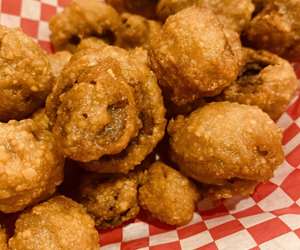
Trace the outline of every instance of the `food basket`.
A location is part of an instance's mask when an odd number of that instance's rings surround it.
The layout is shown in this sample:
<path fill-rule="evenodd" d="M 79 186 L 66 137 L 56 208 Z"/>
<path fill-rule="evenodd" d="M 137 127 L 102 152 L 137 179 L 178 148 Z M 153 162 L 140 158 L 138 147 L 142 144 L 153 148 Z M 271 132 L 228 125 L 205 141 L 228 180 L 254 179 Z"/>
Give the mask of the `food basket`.
<path fill-rule="evenodd" d="M 285 160 L 282 166 L 276 171 L 275 176 L 268 182 L 259 186 L 254 195 L 246 199 L 238 197 L 221 202 L 216 206 L 205 202 L 199 205 L 199 211 L 194 214 L 194 218 L 188 225 L 177 228 L 165 225 L 144 214 L 140 214 L 137 220 L 112 230 L 100 232 L 100 244 L 102 250 L 133 249 L 147 249 L 156 250 L 170 249 L 174 250 L 181 249 L 195 249 L 212 250 L 216 249 L 237 250 L 255 249 L 270 250 L 293 250 L 300 249 L 300 98 L 299 93 L 293 100 L 287 110 L 278 121 L 278 125 L 284 130 L 283 145 L 285 156 Z M 35 38 L 44 49 L 51 53 L 51 46 L 49 42 L 49 36 L 48 21 L 55 13 L 62 10 L 64 6 L 68 4 L 69 0 L 0 0 L 0 24 L 12 27 L 21 27 L 25 33 Z M 294 67 L 300 77 L 300 66 L 295 62 Z"/>

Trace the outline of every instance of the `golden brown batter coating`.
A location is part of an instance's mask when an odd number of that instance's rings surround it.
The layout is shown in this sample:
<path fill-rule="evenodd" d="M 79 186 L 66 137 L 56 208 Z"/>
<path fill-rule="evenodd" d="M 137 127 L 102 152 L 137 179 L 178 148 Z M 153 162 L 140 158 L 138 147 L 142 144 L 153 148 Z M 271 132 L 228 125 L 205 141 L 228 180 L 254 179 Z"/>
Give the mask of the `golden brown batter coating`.
<path fill-rule="evenodd" d="M 222 100 L 226 100 L 232 102 L 237 102 L 243 104 L 256 105 L 269 115 L 273 120 L 277 120 L 285 110 L 295 93 L 299 85 L 297 78 L 292 67 L 289 62 L 273 54 L 266 51 L 255 51 L 251 49 L 244 48 L 243 51 L 245 64 L 242 69 L 238 78 L 234 83 L 224 90 L 220 98 Z"/>
<path fill-rule="evenodd" d="M 149 211 L 153 216 L 166 223 L 172 225 L 183 225 L 188 223 L 192 218 L 197 202 L 199 198 L 199 194 L 196 188 L 190 180 L 174 169 L 161 162 L 155 162 L 148 170 L 146 181 L 139 189 L 139 203 L 144 209 Z"/>
<path fill-rule="evenodd" d="M 222 26 L 215 15 L 207 9 L 201 9 L 196 7 L 192 7 L 183 10 L 172 16 L 165 23 L 159 36 L 151 41 L 150 55 L 152 66 L 158 78 L 167 99 L 171 99 L 174 104 L 181 106 L 191 103 L 204 96 L 213 96 L 218 94 L 233 81 L 236 79 L 240 67 L 241 49 L 240 43 L 237 34 L 233 32 L 225 32 Z"/>
<path fill-rule="evenodd" d="M 33 114 L 32 118 L 36 125 L 40 127 L 42 129 L 49 130 L 49 131 L 51 130 L 50 123 L 48 116 L 47 116 L 45 108 L 44 108 L 37 111 Z"/>
<path fill-rule="evenodd" d="M 87 37 L 89 38 L 82 39 L 78 46 L 76 48 L 76 52 L 81 51 L 79 50 L 90 49 L 101 49 L 102 47 L 107 45 L 104 40 L 94 37 Z"/>
<path fill-rule="evenodd" d="M 137 198 L 137 190 L 138 184 L 136 178 L 130 177 L 119 177 L 108 180 L 102 180 L 92 175 L 86 175 L 84 178 L 80 188 L 80 201 L 95 220 L 96 226 L 100 228 L 112 228 L 118 226 L 127 221 L 135 218 L 138 214 L 140 210 Z"/>
<path fill-rule="evenodd" d="M 0 100 L 0 121 L 5 122 L 12 119 L 16 119 L 19 120 L 27 117 L 42 105 L 52 88 L 52 77 L 50 65 L 45 54 L 39 46 L 29 37 L 19 30 L 5 27 L 0 25 Z"/>
<path fill-rule="evenodd" d="M 19 122 L 15 121 L 11 121 L 8 123 L 0 123 L 0 187 L 0 211 L 6 213 L 16 212 L 21 210 L 28 206 L 48 197 L 55 192 L 56 188 L 63 180 L 63 158 L 56 145 L 52 134 L 33 121 L 28 119 Z"/>
<path fill-rule="evenodd" d="M 99 236 L 92 219 L 81 205 L 63 196 L 56 196 L 48 201 L 34 207 L 20 216 L 16 223 L 15 234 L 9 241 L 9 246 L 11 250 L 84 250 L 99 250 Z"/>
<path fill-rule="evenodd" d="M 84 38 L 92 36 L 95 36 L 99 38 L 106 39 L 108 43 L 113 43 L 115 39 L 114 36 L 115 29 L 120 25 L 120 16 L 112 7 L 98 0 L 74 0 L 70 5 L 66 7 L 62 13 L 58 14 L 51 19 L 49 24 L 51 32 L 52 32 L 50 38 L 56 50 L 64 50 L 75 51 L 76 47 L 80 42 Z"/>
<path fill-rule="evenodd" d="M 204 187 L 203 192 L 206 196 L 207 197 L 213 200 L 227 199 L 231 198 L 235 196 L 240 196 L 245 197 L 250 195 L 254 193 L 255 189 L 258 184 L 259 183 L 255 181 L 251 181 L 236 179 L 229 180 L 231 181 L 223 185 L 207 185 L 207 187 Z"/>
<path fill-rule="evenodd" d="M 139 49 L 134 51 L 128 52 L 120 48 L 105 45 L 101 50 L 83 50 L 74 55 L 69 64 L 64 70 L 59 80 L 47 102 L 47 111 L 54 126 L 53 131 L 56 137 L 62 144 L 65 154 L 73 159 L 85 162 L 84 166 L 92 171 L 113 173 L 118 172 L 127 172 L 140 164 L 153 149 L 164 134 L 165 122 L 164 116 L 165 111 L 161 94 L 154 75 L 147 66 L 147 56 L 144 51 Z"/>
<path fill-rule="evenodd" d="M 262 182 L 271 178 L 275 169 L 283 162 L 284 156 L 281 144 L 282 135 L 280 130 L 268 115 L 255 106 L 251 106 L 234 103 L 223 102 L 209 104 L 195 111 L 188 117 L 179 116 L 177 119 L 170 122 L 168 129 L 170 136 L 171 157 L 180 167 L 181 171 L 198 181 L 209 184 L 224 185 L 236 180 Z"/>
<path fill-rule="evenodd" d="M 227 28 L 240 32 L 247 26 L 251 19 L 251 16 L 254 10 L 254 6 L 251 0 L 189 0 L 160 0 L 157 6 L 157 14 L 161 20 L 165 20 L 168 17 L 186 8 L 194 5 L 211 9 L 219 18 L 222 24 Z"/>
<path fill-rule="evenodd" d="M 141 15 L 147 18 L 154 19 L 156 18 L 156 14 L 155 11 L 158 0 L 110 0 L 106 0 L 107 3 L 110 4 L 117 10 L 121 13 L 124 12 L 128 12 L 136 14 Z"/>
<path fill-rule="evenodd" d="M 300 18 L 299 14 L 300 10 L 300 0 L 274 0 L 269 2 L 264 7 L 252 20 L 247 30 L 245 35 L 248 45 L 257 49 L 265 49 L 284 57 L 292 59 L 299 59 L 300 53 L 300 48 L 299 44 L 300 40 Z"/>
<path fill-rule="evenodd" d="M 5 229 L 1 228 L 1 225 L 0 228 L 0 249 L 3 250 L 8 250 L 7 243 L 7 237 Z"/>
<path fill-rule="evenodd" d="M 60 51 L 53 54 L 49 54 L 48 57 L 52 71 L 52 73 L 54 76 L 54 77 L 58 78 L 65 65 L 68 63 L 72 55 L 70 52 L 66 51 Z"/>
<path fill-rule="evenodd" d="M 141 16 L 128 13 L 123 13 L 121 16 L 122 23 L 116 32 L 116 45 L 126 49 L 133 48 L 141 46 L 147 48 L 149 47 L 149 43 L 152 38 L 158 35 L 161 28 L 161 24 L 159 22 L 148 20 Z"/>

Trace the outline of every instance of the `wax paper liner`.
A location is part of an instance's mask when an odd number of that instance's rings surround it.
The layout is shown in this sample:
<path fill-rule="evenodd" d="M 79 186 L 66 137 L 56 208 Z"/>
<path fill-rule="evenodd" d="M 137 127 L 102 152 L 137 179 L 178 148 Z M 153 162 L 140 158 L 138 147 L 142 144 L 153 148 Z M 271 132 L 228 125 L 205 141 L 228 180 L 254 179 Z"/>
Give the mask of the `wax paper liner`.
<path fill-rule="evenodd" d="M 200 204 L 201 209 L 197 212 L 189 225 L 177 228 L 165 225 L 151 218 L 147 215 L 141 214 L 137 220 L 116 229 L 100 233 L 101 250 L 136 249 L 149 249 L 153 250 L 168 249 L 176 250 L 181 249 L 195 249 L 212 250 L 216 249 L 237 250 L 255 249 L 270 250 L 293 250 L 300 249 L 300 95 L 296 96 L 277 124 L 284 129 L 283 147 L 286 157 L 282 166 L 277 170 L 274 178 L 267 183 L 260 185 L 252 197 L 244 199 L 237 197 L 221 203 L 216 207 L 210 207 L 210 204 Z M 0 24 L 12 27 L 20 27 L 29 35 L 35 38 L 45 50 L 50 51 L 48 23 L 50 17 L 69 3 L 69 0 L 0 0 Z M 296 72 L 300 73 L 300 66 L 295 64 Z"/>

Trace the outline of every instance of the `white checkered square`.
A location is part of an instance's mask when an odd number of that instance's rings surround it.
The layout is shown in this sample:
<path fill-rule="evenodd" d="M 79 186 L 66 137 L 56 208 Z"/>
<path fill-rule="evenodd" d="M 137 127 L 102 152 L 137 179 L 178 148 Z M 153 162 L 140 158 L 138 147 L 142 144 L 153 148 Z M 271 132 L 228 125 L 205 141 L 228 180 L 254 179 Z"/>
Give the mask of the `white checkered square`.
<path fill-rule="evenodd" d="M 172 231 L 151 236 L 150 237 L 150 246 L 154 246 L 156 245 L 168 243 L 172 242 L 177 241 L 179 240 L 178 235 L 176 230 L 172 230 Z"/>
<path fill-rule="evenodd" d="M 211 229 L 220 225 L 227 223 L 227 222 L 235 220 L 235 218 L 231 215 L 228 215 L 224 216 L 211 219 L 204 221 L 208 229 Z"/>
<path fill-rule="evenodd" d="M 113 243 L 115 244 L 111 244 L 103 246 L 100 247 L 101 250 L 120 250 L 121 248 L 121 243 Z"/>
<path fill-rule="evenodd" d="M 21 17 L 33 20 L 40 20 L 41 14 L 41 5 L 40 1 L 30 0 L 23 0 L 21 10 Z"/>
<path fill-rule="evenodd" d="M 259 202 L 258 203 L 259 207 L 264 211 L 269 212 L 267 211 L 272 211 L 288 207 L 293 204 L 293 203 L 292 199 L 280 188 L 277 188 L 277 189 L 265 198 Z"/>
<path fill-rule="evenodd" d="M 274 176 L 270 181 L 275 184 L 279 186 L 282 184 L 285 179 L 290 173 L 294 171 L 294 167 L 290 166 L 288 162 L 287 161 L 283 161 L 285 162 L 275 171 Z"/>
<path fill-rule="evenodd" d="M 38 32 L 38 40 L 45 41 L 49 41 L 50 32 L 49 28 L 48 23 L 44 21 L 40 21 L 39 23 Z"/>
<path fill-rule="evenodd" d="M 276 238 L 271 240 L 264 243 L 259 246 L 261 250 L 295 250 L 300 249 L 300 241 L 296 234 L 292 232 L 289 232 L 289 233 L 282 235 Z"/>
<path fill-rule="evenodd" d="M 0 21 L 1 25 L 2 25 L 13 28 L 18 28 L 20 27 L 21 19 L 19 16 L 10 15 L 8 14 L 0 13 Z"/>
<path fill-rule="evenodd" d="M 138 222 L 127 225 L 123 229 L 123 241 L 129 241 L 134 240 L 140 238 L 148 237 L 149 235 L 149 225 L 144 222 Z"/>
<path fill-rule="evenodd" d="M 275 218 L 276 216 L 270 213 L 266 212 L 267 213 L 262 213 L 255 215 L 249 216 L 239 219 L 239 220 L 241 223 L 245 228 L 249 228 L 256 225 L 269 220 Z"/>
<path fill-rule="evenodd" d="M 279 216 L 279 217 L 291 230 L 295 230 L 300 228 L 300 213 L 299 215 L 297 214 L 287 214 L 283 215 Z"/>
<path fill-rule="evenodd" d="M 214 241 L 213 240 L 213 239 L 208 231 L 204 231 L 204 232 L 197 234 L 194 235 L 185 239 L 181 240 L 180 243 L 182 249 L 195 249 L 206 245 Z"/>
<path fill-rule="evenodd" d="M 58 5 L 58 1 L 56 0 L 40 0 L 41 2 L 47 4 L 51 5 L 56 6 Z"/>
<path fill-rule="evenodd" d="M 218 250 L 234 250 L 232 249 L 241 250 L 247 250 L 252 248 L 256 246 L 257 244 L 247 230 L 243 230 L 238 232 L 237 232 L 226 237 L 220 239 L 215 242 L 218 248 Z"/>

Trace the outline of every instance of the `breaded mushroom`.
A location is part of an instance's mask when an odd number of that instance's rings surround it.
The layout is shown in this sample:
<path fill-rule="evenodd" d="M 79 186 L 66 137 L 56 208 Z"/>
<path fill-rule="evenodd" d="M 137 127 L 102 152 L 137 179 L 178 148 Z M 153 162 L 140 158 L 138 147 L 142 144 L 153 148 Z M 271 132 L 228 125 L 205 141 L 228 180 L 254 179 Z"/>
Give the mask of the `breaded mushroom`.
<path fill-rule="evenodd" d="M 230 31 L 226 31 L 216 17 L 210 10 L 194 7 L 190 7 L 179 12 L 169 18 L 163 26 L 159 36 L 155 39 L 151 40 L 151 47 L 149 51 L 152 67 L 158 78 L 159 83 L 162 88 L 166 99 L 172 101 L 175 105 L 180 106 L 190 104 L 200 99 L 204 96 L 212 96 L 217 95 L 234 80 L 237 78 L 241 63 L 241 46 L 237 33 Z"/>
<path fill-rule="evenodd" d="M 284 155 L 281 143 L 282 136 L 281 131 L 269 117 L 268 115 L 255 106 L 251 106 L 234 103 L 222 102 L 209 104 L 195 111 L 188 117 L 179 116 L 176 120 L 172 120 L 168 127 L 170 138 L 171 157 L 173 161 L 177 163 L 184 174 L 202 183 L 223 186 L 237 181 L 244 182 L 263 182 L 268 180 L 273 176 L 274 170 L 284 161 Z"/>
<path fill-rule="evenodd" d="M 50 65 L 46 55 L 38 45 L 33 40 L 18 29 L 8 28 L 0 25 L 0 100 L 0 121 L 5 122 L 13 119 L 20 120 L 29 117 L 32 113 L 43 105 L 47 96 L 51 91 L 53 82 L 53 78 Z"/>
<path fill-rule="evenodd" d="M 116 41 L 115 45 L 127 49 L 133 48 L 141 46 L 145 48 L 149 48 L 149 43 L 152 38 L 159 35 L 159 32 L 161 28 L 161 24 L 158 22 L 152 20 L 148 20 L 141 16 L 128 13 L 122 13 L 121 18 L 122 24 L 118 28 L 116 32 Z"/>
<path fill-rule="evenodd" d="M 200 197 L 198 192 L 195 186 L 189 179 L 176 170 L 168 166 L 161 162 L 155 162 L 149 169 L 146 175 L 146 181 L 139 189 L 138 197 L 140 206 L 151 213 L 155 217 L 161 221 L 171 225 L 185 225 L 192 219 L 193 213 L 196 207 L 196 204 Z"/>
<path fill-rule="evenodd" d="M 294 96 L 299 84 L 293 68 L 288 61 L 281 58 L 276 55 L 266 51 L 257 51 L 247 48 L 243 48 L 244 60 L 244 65 L 237 80 L 227 88 L 224 90 L 219 99 L 238 103 L 258 106 L 260 108 L 265 112 L 274 120 L 278 119 L 286 109 L 289 103 Z"/>
<path fill-rule="evenodd" d="M 0 226 L 0 249 L 3 250 L 8 250 L 7 241 L 8 240 L 7 237 L 5 229 L 1 228 L 1 224 Z"/>
<path fill-rule="evenodd" d="M 67 50 L 74 52 L 77 46 L 82 39 L 92 36 L 104 39 L 109 43 L 113 43 L 115 39 L 114 34 L 115 30 L 120 24 L 120 17 L 114 8 L 98 0 L 73 0 L 71 4 L 65 8 L 63 12 L 56 15 L 51 19 L 49 24 L 51 32 L 50 38 L 56 50 Z"/>
<path fill-rule="evenodd" d="M 103 46 L 102 49 L 81 50 L 73 56 L 70 62 L 65 68 L 52 93 L 47 100 L 47 113 L 53 125 L 53 132 L 66 156 L 84 163 L 84 167 L 91 171 L 111 173 L 121 172 L 126 173 L 142 162 L 152 151 L 158 142 L 163 136 L 166 122 L 164 117 L 165 111 L 161 94 L 154 73 L 148 68 L 146 52 L 140 49 L 129 52 L 120 48 L 111 46 Z"/>
<path fill-rule="evenodd" d="M 262 9 L 251 21 L 245 33 L 246 45 L 258 49 L 262 49 L 267 50 L 286 58 L 294 60 L 295 59 L 299 59 L 300 55 L 300 18 L 299 14 L 300 10 L 300 0 L 273 0 L 266 3 Z"/>
<path fill-rule="evenodd" d="M 52 71 L 52 73 L 54 76 L 54 77 L 58 78 L 65 65 L 68 63 L 72 55 L 70 52 L 66 51 L 60 51 L 53 54 L 49 54 L 48 57 Z"/>
<path fill-rule="evenodd" d="M 29 119 L 20 121 L 11 121 L 7 123 L 0 123 L 0 212 L 9 213 L 20 211 L 26 207 L 47 198 L 55 192 L 56 188 L 63 180 L 63 170 L 64 160 L 62 155 L 56 145 L 55 140 L 50 132 L 42 127 L 44 126 L 33 120 Z"/>
<path fill-rule="evenodd" d="M 194 5 L 200 7 L 209 8 L 217 15 L 221 22 L 226 28 L 231 29 L 235 31 L 240 33 L 249 23 L 251 19 L 251 16 L 254 10 L 254 6 L 251 0 L 160 0 L 157 6 L 157 14 L 161 20 L 165 20 L 171 15 L 173 15 L 185 8 L 190 7 Z"/>
<path fill-rule="evenodd" d="M 11 250 L 84 250 L 99 250 L 99 236 L 92 219 L 81 205 L 63 196 L 56 196 L 48 201 L 34 207 L 30 210 L 23 213 L 16 222 L 15 230 L 15 234 L 9 241 L 9 246 Z"/>
<path fill-rule="evenodd" d="M 138 184 L 137 179 L 131 176 L 111 178 L 108 180 L 103 180 L 96 175 L 90 174 L 83 178 L 80 188 L 80 197 L 79 201 L 83 204 L 87 211 L 95 220 L 96 226 L 100 228 L 112 228 L 118 226 L 127 221 L 135 218 L 138 214 L 140 210 L 137 198 L 137 192 Z"/>

